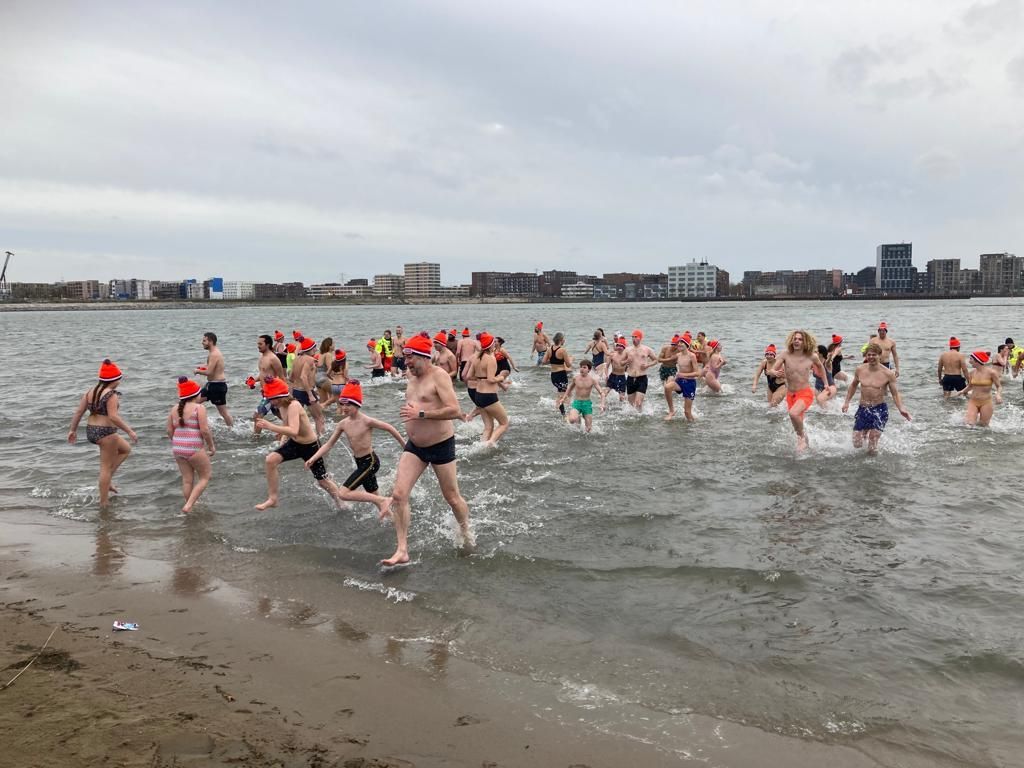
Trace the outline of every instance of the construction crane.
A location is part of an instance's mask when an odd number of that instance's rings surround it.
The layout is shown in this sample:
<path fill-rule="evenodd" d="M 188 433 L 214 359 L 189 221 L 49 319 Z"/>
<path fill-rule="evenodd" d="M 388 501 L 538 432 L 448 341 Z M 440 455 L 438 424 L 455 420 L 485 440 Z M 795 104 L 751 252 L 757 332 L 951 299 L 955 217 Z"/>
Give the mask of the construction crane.
<path fill-rule="evenodd" d="M 9 251 L 5 251 L 6 255 L 2 271 L 0 271 L 0 297 L 6 298 L 10 295 L 10 291 L 6 276 L 7 269 L 10 259 L 14 254 Z"/>

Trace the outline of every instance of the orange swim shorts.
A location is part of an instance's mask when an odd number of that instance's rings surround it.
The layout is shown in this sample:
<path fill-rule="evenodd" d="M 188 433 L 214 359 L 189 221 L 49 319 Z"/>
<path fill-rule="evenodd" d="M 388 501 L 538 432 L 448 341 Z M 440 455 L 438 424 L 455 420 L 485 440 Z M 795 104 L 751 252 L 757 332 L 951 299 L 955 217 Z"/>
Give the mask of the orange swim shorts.
<path fill-rule="evenodd" d="M 800 401 L 805 403 L 805 411 L 811 407 L 814 401 L 814 394 L 810 386 L 796 392 L 788 391 L 786 396 L 787 410 L 791 410 L 796 402 Z"/>

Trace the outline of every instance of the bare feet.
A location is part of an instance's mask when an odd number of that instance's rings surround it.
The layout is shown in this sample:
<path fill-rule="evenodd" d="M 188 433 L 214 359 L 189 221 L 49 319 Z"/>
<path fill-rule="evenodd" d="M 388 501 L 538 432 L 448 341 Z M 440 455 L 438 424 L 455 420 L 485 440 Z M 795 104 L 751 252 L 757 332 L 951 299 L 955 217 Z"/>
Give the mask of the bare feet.
<path fill-rule="evenodd" d="M 806 434 L 800 434 L 797 438 L 797 451 L 802 453 L 807 450 L 809 444 L 807 439 Z"/>
<path fill-rule="evenodd" d="M 383 567 L 390 567 L 407 563 L 410 561 L 407 551 L 399 549 L 391 557 L 380 561 L 379 565 Z"/>
<path fill-rule="evenodd" d="M 255 509 L 262 511 L 272 507 L 277 507 L 277 497 L 270 497 L 264 502 L 260 504 L 255 505 Z"/>
<path fill-rule="evenodd" d="M 392 497 L 385 497 L 381 499 L 381 501 L 376 503 L 379 511 L 379 519 L 382 520 L 390 516 L 390 508 L 392 504 Z"/>
<path fill-rule="evenodd" d="M 675 415 L 675 411 L 670 411 L 664 418 L 665 421 L 669 421 L 673 419 Z"/>
<path fill-rule="evenodd" d="M 192 506 L 188 504 L 186 504 L 182 507 L 181 511 L 183 514 L 187 514 L 191 512 L 192 510 Z"/>
<path fill-rule="evenodd" d="M 474 534 L 466 527 L 461 529 L 456 539 L 456 544 L 458 548 L 464 551 L 469 552 L 474 551 L 476 544 L 476 540 Z"/>
<path fill-rule="evenodd" d="M 109 488 L 109 493 L 113 494 L 117 495 L 119 491 L 118 487 L 112 484 L 111 484 Z"/>

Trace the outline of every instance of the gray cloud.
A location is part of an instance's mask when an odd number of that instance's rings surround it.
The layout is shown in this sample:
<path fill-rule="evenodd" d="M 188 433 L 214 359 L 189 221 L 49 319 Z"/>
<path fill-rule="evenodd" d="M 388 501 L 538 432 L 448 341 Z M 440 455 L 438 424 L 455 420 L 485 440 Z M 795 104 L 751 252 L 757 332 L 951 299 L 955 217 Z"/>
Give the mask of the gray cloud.
<path fill-rule="evenodd" d="M 1021 0 L 996 0 L 990 3 L 974 3 L 959 18 L 959 24 L 952 27 L 953 33 L 960 33 L 978 42 L 986 41 L 1001 34 L 1014 32 L 1020 25 L 1022 18 Z"/>
<path fill-rule="evenodd" d="M 1024 53 L 1010 60 L 1007 66 L 1007 75 L 1011 82 L 1018 91 L 1024 91 Z"/>
<path fill-rule="evenodd" d="M 990 232 L 1011 245 L 1024 226 L 1003 202 L 1013 197 L 1005 182 L 1024 173 L 1020 154 L 1005 152 L 1007 125 L 1020 129 L 1010 108 L 1024 84 L 1024 64 L 968 39 L 953 52 L 941 27 L 922 23 L 932 6 L 920 0 L 888 9 L 885 20 L 820 7 L 780 19 L 775 4 L 648 4 L 595 8 L 582 0 L 485 4 L 449 0 L 409 5 L 302 2 L 251 12 L 247 6 L 186 0 L 183 4 L 144 6 L 131 16 L 99 3 L 86 15 L 69 6 L 2 5 L 0 23 L 9 32 L 0 71 L 0 95 L 8 106 L 0 152 L 0 247 L 27 254 L 18 279 L 209 276 L 314 280 L 400 269 L 407 260 L 438 260 L 445 282 L 467 281 L 472 268 L 564 267 L 596 272 L 630 267 L 657 271 L 700 252 L 735 273 L 756 266 L 820 266 L 823 240 L 832 265 L 854 269 L 872 260 L 876 242 L 898 228 L 937 256 L 970 252 Z M 981 28 L 970 12 L 956 23 Z M 950 216 L 972 224 L 949 230 Z M 883 21 L 889 37 L 879 42 L 876 31 Z"/>

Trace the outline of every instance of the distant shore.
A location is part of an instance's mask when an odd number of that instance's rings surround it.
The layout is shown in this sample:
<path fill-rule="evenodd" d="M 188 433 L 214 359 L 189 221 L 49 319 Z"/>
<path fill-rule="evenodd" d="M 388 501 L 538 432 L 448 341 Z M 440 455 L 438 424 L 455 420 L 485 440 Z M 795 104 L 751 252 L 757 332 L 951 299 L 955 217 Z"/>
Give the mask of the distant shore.
<path fill-rule="evenodd" d="M 254 307 L 289 306 L 352 306 L 385 305 L 409 306 L 432 305 L 568 304 L 673 303 L 791 302 L 796 301 L 888 301 L 968 299 L 973 298 L 1015 298 L 1011 296 L 982 296 L 922 294 L 880 295 L 857 294 L 840 296 L 796 296 L 716 297 L 653 299 L 632 298 L 626 299 L 565 298 L 561 297 L 479 297 L 464 298 L 434 297 L 422 299 L 402 298 L 347 298 L 343 299 L 249 300 L 126 300 L 5 302 L 0 304 L 0 312 L 39 311 L 89 311 L 119 309 L 136 310 L 232 309 Z"/>

